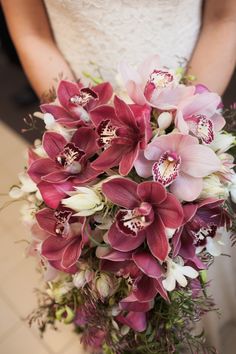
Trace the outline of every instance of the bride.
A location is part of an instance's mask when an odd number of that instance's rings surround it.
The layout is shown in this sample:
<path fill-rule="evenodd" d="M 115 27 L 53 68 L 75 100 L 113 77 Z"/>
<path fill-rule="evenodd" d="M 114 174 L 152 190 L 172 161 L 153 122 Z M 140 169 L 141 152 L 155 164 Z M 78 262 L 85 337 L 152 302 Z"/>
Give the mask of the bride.
<path fill-rule="evenodd" d="M 165 66 L 175 68 L 181 64 L 186 67 L 186 71 L 196 77 L 196 81 L 205 85 L 211 90 L 223 94 L 234 69 L 236 58 L 236 0 L 207 0 L 203 2 L 199 0 L 44 0 L 1 0 L 13 41 L 16 47 L 24 69 L 34 89 L 40 98 L 55 84 L 55 79 L 60 73 L 65 78 L 72 80 L 80 78 L 84 72 L 97 76 L 97 66 L 104 80 L 112 81 L 115 75 L 117 66 L 122 59 L 133 65 L 138 64 L 146 57 L 151 54 L 159 54 Z M 232 261 L 223 259 L 220 265 L 213 266 L 213 276 L 216 287 L 215 292 L 221 304 L 217 303 L 225 314 L 225 307 L 228 315 L 225 321 L 236 321 L 235 309 L 231 313 L 230 309 L 235 300 Z M 212 319 L 208 333 L 219 338 L 216 328 L 216 322 Z M 223 268 L 228 273 L 220 277 Z"/>

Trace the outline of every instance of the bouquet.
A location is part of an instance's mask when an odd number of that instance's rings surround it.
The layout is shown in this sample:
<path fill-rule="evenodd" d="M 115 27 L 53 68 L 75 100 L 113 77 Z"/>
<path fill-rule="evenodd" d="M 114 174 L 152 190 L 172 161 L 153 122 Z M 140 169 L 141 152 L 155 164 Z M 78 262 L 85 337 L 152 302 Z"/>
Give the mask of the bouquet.
<path fill-rule="evenodd" d="M 49 325 L 56 326 L 57 321 L 74 324 L 82 342 L 95 352 L 108 354 L 165 353 L 183 353 L 185 349 L 194 353 L 213 353 L 215 349 L 206 347 L 203 334 L 194 332 L 195 324 L 205 313 L 214 309 L 214 303 L 207 293 L 207 270 L 214 258 L 222 253 L 224 240 L 234 236 L 233 204 L 236 200 L 236 180 L 233 157 L 228 151 L 236 144 L 234 135 L 222 130 L 225 124 L 221 98 L 202 85 L 193 85 L 190 79 L 179 69 L 175 72 L 161 67 L 158 56 L 152 56 L 144 61 L 136 70 L 121 62 L 118 73 L 124 84 L 114 93 L 110 83 L 96 79 L 86 87 L 80 82 L 60 81 L 54 102 L 41 104 L 41 113 L 34 114 L 45 122 L 45 131 L 41 141 L 29 149 L 27 166 L 25 171 L 19 175 L 20 184 L 11 188 L 10 196 L 27 200 L 28 205 L 24 208 L 23 217 L 30 227 L 32 237 L 27 253 L 35 256 L 44 279 L 43 289 L 39 291 L 39 306 L 29 317 L 30 324 L 36 321 L 42 333 Z"/>

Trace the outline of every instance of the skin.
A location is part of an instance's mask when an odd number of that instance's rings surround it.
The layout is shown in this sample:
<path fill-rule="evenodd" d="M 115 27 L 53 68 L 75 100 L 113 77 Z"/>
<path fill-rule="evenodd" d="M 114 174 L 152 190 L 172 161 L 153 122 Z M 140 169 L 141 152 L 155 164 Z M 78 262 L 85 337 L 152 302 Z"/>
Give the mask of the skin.
<path fill-rule="evenodd" d="M 2 0 L 2 4 L 12 39 L 14 43 L 26 74 L 32 86 L 39 97 L 40 97 L 52 87 L 55 86 L 55 80 L 61 73 L 65 79 L 75 79 L 73 73 L 55 44 L 46 11 L 42 0 Z M 205 0 L 202 27 L 198 41 L 188 66 L 188 74 L 192 74 L 197 78 L 195 83 L 201 83 L 207 86 L 210 90 L 215 91 L 222 95 L 228 84 L 234 70 L 236 59 L 236 0 L 230 0 L 219 1 L 213 0 Z"/>

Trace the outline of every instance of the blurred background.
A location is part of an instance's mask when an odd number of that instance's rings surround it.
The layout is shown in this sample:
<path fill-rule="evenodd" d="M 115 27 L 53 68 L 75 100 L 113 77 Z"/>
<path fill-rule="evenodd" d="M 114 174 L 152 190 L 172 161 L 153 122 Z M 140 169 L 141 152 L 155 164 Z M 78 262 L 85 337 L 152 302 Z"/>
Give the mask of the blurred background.
<path fill-rule="evenodd" d="M 61 329 L 57 332 L 49 331 L 42 341 L 36 329 L 29 330 L 27 323 L 23 320 L 36 304 L 34 288 L 38 283 L 38 275 L 35 270 L 34 260 L 30 259 L 26 260 L 24 254 L 25 244 L 20 241 L 26 238 L 27 231 L 23 228 L 19 219 L 19 204 L 15 203 L 0 211 L 0 230 L 1 236 L 0 259 L 0 354 L 80 354 L 79 342 L 70 327 Z M 7 203 L 8 197 L 3 195 L 7 192 L 10 186 L 17 182 L 17 173 L 23 169 L 27 143 L 32 143 L 36 137 L 39 137 L 42 126 L 38 125 L 38 130 L 28 130 L 23 133 L 21 131 L 28 128 L 25 121 L 29 114 L 37 110 L 39 103 L 24 74 L 21 67 L 7 30 L 3 15 L 0 9 L 0 144 L 1 184 L 0 182 L 1 204 Z M 219 348 L 223 345 L 222 354 L 236 354 L 236 323 L 227 322 L 230 312 L 236 310 L 228 308 L 224 312 L 220 321 L 215 316 L 206 319 L 206 325 L 210 340 Z M 224 96 L 223 101 L 226 107 L 236 101 L 236 75 L 235 73 Z M 229 266 L 227 258 L 223 257 L 218 266 L 222 268 Z M 212 323 L 219 321 L 217 328 L 222 329 L 221 334 L 212 329 Z M 212 289 L 217 303 L 217 285 L 217 281 Z"/>

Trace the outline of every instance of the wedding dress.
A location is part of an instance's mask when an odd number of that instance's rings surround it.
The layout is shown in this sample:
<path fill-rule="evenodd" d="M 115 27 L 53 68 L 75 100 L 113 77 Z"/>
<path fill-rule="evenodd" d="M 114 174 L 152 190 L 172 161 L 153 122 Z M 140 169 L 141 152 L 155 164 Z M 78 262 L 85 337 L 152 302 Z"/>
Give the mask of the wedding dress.
<path fill-rule="evenodd" d="M 147 56 L 153 54 L 159 54 L 162 60 L 163 65 L 173 68 L 186 64 L 190 57 L 196 43 L 201 25 L 201 14 L 202 0 L 45 0 L 45 5 L 57 45 L 78 79 L 82 76 L 83 71 L 96 76 L 98 67 L 103 78 L 115 84 L 114 78 L 117 73 L 117 65 L 122 59 L 130 64 L 137 65 Z M 233 261 L 226 257 L 218 257 L 211 269 L 212 289 L 215 299 L 223 314 L 221 323 L 214 316 L 206 318 L 208 336 L 212 338 L 214 344 L 227 343 L 235 341 L 233 333 L 236 329 L 236 310 L 235 283 L 233 273 Z M 232 352 L 224 346 L 223 354 L 231 354 Z M 236 252 L 228 246 L 224 253 Z"/>
<path fill-rule="evenodd" d="M 201 0 L 44 0 L 57 45 L 71 67 L 77 78 L 81 78 L 81 73 L 85 71 L 96 76 L 96 66 L 99 66 L 102 77 L 106 80 L 113 81 L 117 71 L 117 65 L 123 58 L 130 64 L 138 64 L 148 55 L 158 53 L 162 59 L 163 64 L 169 67 L 175 67 L 189 59 L 197 39 L 201 23 Z"/>

